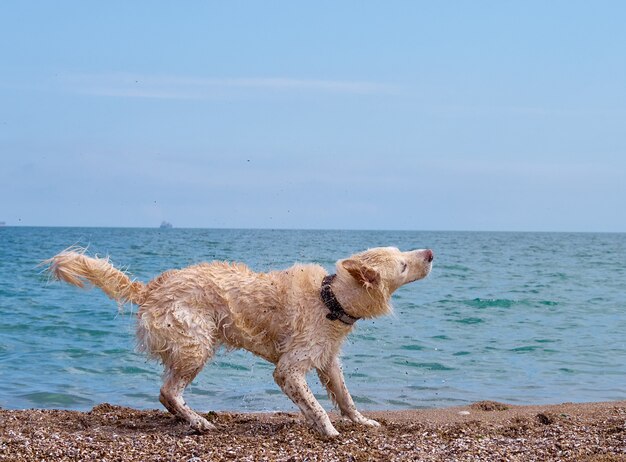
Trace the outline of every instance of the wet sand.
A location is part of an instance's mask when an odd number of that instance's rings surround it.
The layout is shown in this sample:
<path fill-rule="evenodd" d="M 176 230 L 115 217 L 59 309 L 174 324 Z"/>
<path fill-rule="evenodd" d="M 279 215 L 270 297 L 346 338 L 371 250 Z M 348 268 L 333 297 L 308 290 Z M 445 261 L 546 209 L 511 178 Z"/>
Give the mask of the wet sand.
<path fill-rule="evenodd" d="M 512 406 L 494 402 L 484 401 L 470 406 L 430 410 L 365 412 L 367 416 L 377 419 L 383 426 L 379 429 L 365 428 L 343 421 L 335 414 L 330 415 L 341 435 L 333 439 L 322 438 L 310 429 L 298 413 L 243 414 L 222 412 L 203 414 L 217 426 L 217 430 L 202 435 L 194 434 L 186 425 L 161 410 L 142 411 L 102 403 L 88 412 L 49 410 L 0 410 L 0 461 L 75 461 L 79 460 L 118 461 L 183 461 L 190 462 L 232 460 L 241 461 L 408 461 L 412 460 L 435 461 L 591 461 L 595 462 L 626 461 L 626 401 L 542 406 Z"/>

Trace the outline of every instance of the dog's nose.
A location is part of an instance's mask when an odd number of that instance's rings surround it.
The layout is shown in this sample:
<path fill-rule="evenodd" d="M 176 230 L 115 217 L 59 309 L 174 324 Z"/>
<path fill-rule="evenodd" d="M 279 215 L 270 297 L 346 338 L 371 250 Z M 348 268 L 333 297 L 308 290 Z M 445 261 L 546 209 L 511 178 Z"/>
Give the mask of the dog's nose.
<path fill-rule="evenodd" d="M 434 254 L 432 250 L 429 249 L 425 251 L 425 258 L 429 263 L 433 261 L 434 259 Z"/>

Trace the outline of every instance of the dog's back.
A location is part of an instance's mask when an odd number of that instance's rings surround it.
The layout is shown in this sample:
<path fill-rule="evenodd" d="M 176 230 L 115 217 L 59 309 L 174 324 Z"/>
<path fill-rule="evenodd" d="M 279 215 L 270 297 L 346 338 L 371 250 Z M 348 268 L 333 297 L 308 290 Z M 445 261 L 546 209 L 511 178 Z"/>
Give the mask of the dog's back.
<path fill-rule="evenodd" d="M 186 268 L 163 273 L 147 285 L 145 300 L 139 308 L 138 336 L 141 348 L 150 354 L 161 358 L 183 341 L 191 341 L 190 335 L 195 335 L 198 344 L 212 345 L 212 351 L 219 343 L 234 348 L 244 348 L 274 363 L 278 361 L 282 353 L 289 348 L 293 341 L 303 341 L 301 337 L 324 337 L 323 329 L 319 328 L 320 321 L 324 320 L 324 312 L 319 299 L 319 286 L 326 273 L 319 265 L 295 265 L 288 270 L 265 273 L 252 272 L 245 264 L 214 262 L 196 265 Z M 305 339 L 313 346 L 317 338 Z M 315 330 L 315 336 L 308 333 Z"/>

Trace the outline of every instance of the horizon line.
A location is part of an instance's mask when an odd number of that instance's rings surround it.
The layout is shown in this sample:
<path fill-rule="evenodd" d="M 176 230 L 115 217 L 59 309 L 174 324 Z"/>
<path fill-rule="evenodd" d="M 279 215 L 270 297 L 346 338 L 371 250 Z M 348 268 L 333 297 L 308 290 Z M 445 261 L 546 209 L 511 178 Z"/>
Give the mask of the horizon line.
<path fill-rule="evenodd" d="M 159 226 L 126 226 L 121 225 L 115 226 L 87 225 L 26 225 L 20 224 L 12 225 L 6 224 L 0 225 L 0 229 L 7 228 L 77 228 L 100 229 L 128 229 L 161 230 L 165 232 L 170 232 L 167 230 L 239 230 L 262 231 L 318 231 L 341 232 L 392 232 L 443 233 L 504 233 L 553 234 L 626 234 L 626 231 L 578 231 L 556 230 L 495 230 L 481 229 L 477 230 L 459 229 L 394 229 L 372 228 L 305 228 L 271 227 L 252 227 L 186 226 L 167 228 L 162 228 Z"/>

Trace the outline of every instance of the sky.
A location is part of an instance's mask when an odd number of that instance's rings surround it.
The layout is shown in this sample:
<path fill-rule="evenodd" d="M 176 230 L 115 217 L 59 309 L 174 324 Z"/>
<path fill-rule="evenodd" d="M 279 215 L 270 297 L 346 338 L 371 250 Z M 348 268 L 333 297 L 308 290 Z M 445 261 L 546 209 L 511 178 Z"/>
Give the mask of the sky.
<path fill-rule="evenodd" d="M 157 227 L 164 219 L 177 227 L 232 228 L 544 231 L 626 232 L 626 1 L 315 1 L 185 1 L 91 1 L 0 1 L 0 220 L 8 225 Z"/>

